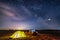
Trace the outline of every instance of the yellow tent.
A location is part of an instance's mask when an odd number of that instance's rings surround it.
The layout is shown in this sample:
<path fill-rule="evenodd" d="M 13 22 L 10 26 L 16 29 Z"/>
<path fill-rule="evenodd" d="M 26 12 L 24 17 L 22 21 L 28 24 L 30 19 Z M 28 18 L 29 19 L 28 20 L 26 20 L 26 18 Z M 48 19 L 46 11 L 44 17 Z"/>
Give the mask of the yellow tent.
<path fill-rule="evenodd" d="M 22 31 L 17 31 L 11 36 L 9 37 L 12 38 L 17 38 L 26 37 L 25 33 Z"/>

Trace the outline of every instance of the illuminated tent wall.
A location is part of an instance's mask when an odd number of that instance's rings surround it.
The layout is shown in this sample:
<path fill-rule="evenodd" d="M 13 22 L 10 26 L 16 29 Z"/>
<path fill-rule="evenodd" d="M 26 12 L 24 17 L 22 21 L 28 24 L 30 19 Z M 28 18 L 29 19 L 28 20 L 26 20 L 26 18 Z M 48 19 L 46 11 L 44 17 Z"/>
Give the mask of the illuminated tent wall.
<path fill-rule="evenodd" d="M 11 34 L 10 38 L 15 38 L 26 37 L 25 33 L 22 31 L 17 31 L 12 35 Z"/>

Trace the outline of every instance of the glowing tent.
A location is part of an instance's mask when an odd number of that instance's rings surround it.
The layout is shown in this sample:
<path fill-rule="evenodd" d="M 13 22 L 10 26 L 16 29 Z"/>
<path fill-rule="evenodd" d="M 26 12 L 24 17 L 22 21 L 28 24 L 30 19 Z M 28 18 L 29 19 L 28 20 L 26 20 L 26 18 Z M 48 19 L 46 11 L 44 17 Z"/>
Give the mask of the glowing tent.
<path fill-rule="evenodd" d="M 17 31 L 11 36 L 9 37 L 12 38 L 17 38 L 26 37 L 25 33 L 22 31 Z"/>

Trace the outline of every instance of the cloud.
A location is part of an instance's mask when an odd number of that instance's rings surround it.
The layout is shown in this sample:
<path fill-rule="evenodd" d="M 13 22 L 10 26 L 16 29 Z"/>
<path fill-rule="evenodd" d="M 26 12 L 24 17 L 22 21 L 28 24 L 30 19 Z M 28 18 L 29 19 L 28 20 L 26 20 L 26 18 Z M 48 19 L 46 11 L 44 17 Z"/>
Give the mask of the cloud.
<path fill-rule="evenodd" d="M 28 10 L 25 6 L 21 6 L 22 8 L 22 9 L 27 16 L 32 16 L 32 12 Z"/>
<path fill-rule="evenodd" d="M 9 6 L 6 4 L 0 3 L 1 5 L 0 4 L 1 9 L 0 7 L 1 10 L 0 10 L 3 14 L 4 16 L 5 14 L 4 20 L 6 17 L 6 16 L 14 20 L 18 20 L 16 21 L 20 20 L 24 20 L 26 18 L 20 15 L 18 15 L 20 14 L 16 12 L 16 9 L 12 8 L 14 7 Z"/>
<path fill-rule="evenodd" d="M 55 9 L 50 5 L 50 7 L 48 7 L 48 5 L 43 5 L 43 4 L 40 5 L 40 4 L 39 5 L 37 4 L 35 5 L 34 3 L 33 6 L 30 4 L 31 5 L 27 4 L 27 7 L 22 5 L 19 5 L 17 4 L 19 6 L 15 7 L 16 6 L 15 4 L 11 5 L 9 4 L 9 5 L 3 3 L 0 3 L 0 10 L 2 13 L 1 13 L 3 16 L 2 16 L 3 19 L 2 19 L 4 23 L 3 27 L 5 28 L 6 27 L 7 28 L 8 27 L 8 28 L 13 28 L 16 27 L 17 28 L 18 25 L 18 28 L 31 28 L 31 29 L 57 29 L 59 26 L 56 21 L 55 22 L 51 20 L 51 21 L 48 21 L 48 18 L 46 16 L 49 16 L 49 17 L 51 16 L 51 17 L 54 17 L 54 19 L 53 20 L 55 20 L 55 18 L 56 16 L 54 15 L 55 11 L 53 12 L 52 8 Z M 23 21 L 24 22 L 24 21 L 27 22 L 28 21 L 29 23 L 26 23 L 30 25 L 27 27 L 25 26 L 25 23 L 20 24 Z M 22 25 L 22 27 L 19 26 Z M 23 27 L 23 24 L 25 27 Z M 51 9 L 49 8 L 52 7 Z M 52 10 L 51 12 L 50 10 Z M 44 18 L 42 16 L 44 16 Z M 46 6 L 47 6 L 47 9 Z M 49 10 L 47 11 L 47 10 Z M 35 14 L 37 14 L 35 15 Z M 30 18 L 32 18 L 30 19 Z M 12 20 L 14 20 L 12 21 Z M 34 22 L 32 23 L 32 22 Z M 30 2 L 30 1 L 29 1 Z M 27 3 L 28 3 L 28 2 Z M 44 7 L 43 6 L 44 6 Z M 30 8 L 31 8 L 31 9 Z M 30 9 L 30 10 L 29 9 Z M 51 14 L 50 13 L 51 13 Z M 53 15 L 52 14 L 53 14 Z M 30 23 L 30 24 L 29 23 Z M 11 26 L 11 27 L 10 27 Z"/>

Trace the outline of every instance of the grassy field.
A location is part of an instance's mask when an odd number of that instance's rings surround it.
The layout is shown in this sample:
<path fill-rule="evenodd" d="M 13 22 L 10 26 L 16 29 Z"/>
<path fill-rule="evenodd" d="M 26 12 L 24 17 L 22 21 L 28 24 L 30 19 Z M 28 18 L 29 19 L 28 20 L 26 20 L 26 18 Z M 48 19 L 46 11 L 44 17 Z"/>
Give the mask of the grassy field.
<path fill-rule="evenodd" d="M 15 38 L 13 39 L 9 37 L 17 31 L 19 30 L 0 30 L 0 40 L 60 40 L 60 31 L 56 30 L 35 30 L 39 33 L 32 33 L 28 31 L 30 30 L 20 30 L 18 31 L 22 31 L 28 36 L 30 37 L 19 38 Z"/>

